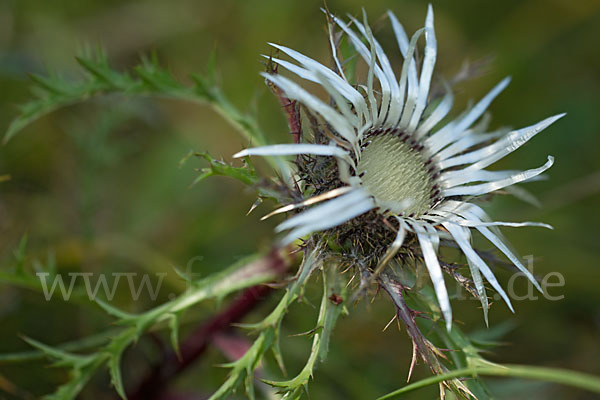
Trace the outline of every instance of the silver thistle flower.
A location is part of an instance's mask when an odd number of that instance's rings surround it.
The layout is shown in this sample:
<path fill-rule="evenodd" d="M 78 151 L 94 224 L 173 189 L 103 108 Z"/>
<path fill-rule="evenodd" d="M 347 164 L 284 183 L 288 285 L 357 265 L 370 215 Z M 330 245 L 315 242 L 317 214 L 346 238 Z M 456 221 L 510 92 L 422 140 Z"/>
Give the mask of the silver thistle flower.
<path fill-rule="evenodd" d="M 509 132 L 505 130 L 486 132 L 487 121 L 482 116 L 492 101 L 509 84 L 509 78 L 504 79 L 472 107 L 451 121 L 441 124 L 453 105 L 453 95 L 449 87 L 440 102 L 431 102 L 430 89 L 437 51 L 433 12 L 429 6 L 424 28 L 418 30 L 410 40 L 393 13 L 387 12 L 404 60 L 398 79 L 387 56 L 373 35 L 365 17 L 363 23 L 349 17 L 357 32 L 341 20 L 331 15 L 332 21 L 339 26 L 368 66 L 368 77 L 365 85 L 352 85 L 346 77 L 334 41 L 334 34 L 330 35 L 334 70 L 294 50 L 275 44 L 270 44 L 297 63 L 274 58 L 273 62 L 306 80 L 319 84 L 332 97 L 329 105 L 290 79 L 278 74 L 263 74 L 267 81 L 280 89 L 288 98 L 301 104 L 313 115 L 318 115 L 325 126 L 328 142 L 287 144 L 250 148 L 237 153 L 234 157 L 300 155 L 333 157 L 337 163 L 338 186 L 300 202 L 274 211 L 283 212 L 323 202 L 286 220 L 277 227 L 277 231 L 288 231 L 281 243 L 288 244 L 301 237 L 342 225 L 372 210 L 381 215 L 398 220 L 397 233 L 384 258 L 388 260 L 396 255 L 410 232 L 416 236 L 448 329 L 451 329 L 452 313 L 449 298 L 437 254 L 441 237 L 454 241 L 466 257 L 477 293 L 486 311 L 487 301 L 483 280 L 483 276 L 513 310 L 510 300 L 490 268 L 471 245 L 471 230 L 476 229 L 502 252 L 524 274 L 541 290 L 535 279 L 512 250 L 500 232 L 497 226 L 549 226 L 545 224 L 530 222 L 513 223 L 492 221 L 483 209 L 473 203 L 478 197 L 521 182 L 533 180 L 553 165 L 551 155 L 543 166 L 525 171 L 491 171 L 484 169 L 512 152 L 565 114 L 556 115 L 531 126 Z M 418 39 L 424 34 L 426 41 L 421 69 L 418 73 L 415 52 Z"/>

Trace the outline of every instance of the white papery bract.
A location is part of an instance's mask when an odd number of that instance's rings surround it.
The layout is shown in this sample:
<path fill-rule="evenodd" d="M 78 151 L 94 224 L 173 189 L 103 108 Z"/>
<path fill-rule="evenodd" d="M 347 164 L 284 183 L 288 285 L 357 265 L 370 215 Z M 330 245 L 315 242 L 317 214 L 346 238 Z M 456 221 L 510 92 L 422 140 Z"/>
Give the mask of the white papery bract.
<path fill-rule="evenodd" d="M 450 302 L 437 254 L 441 235 L 454 241 L 467 258 L 475 287 L 486 310 L 487 302 L 483 278 L 499 293 L 512 311 L 510 300 L 490 268 L 471 245 L 471 230 L 477 230 L 495 246 L 524 274 L 539 288 L 538 284 L 500 233 L 498 226 L 548 226 L 544 224 L 526 222 L 510 223 L 492 221 L 482 209 L 473 203 L 478 197 L 521 182 L 533 180 L 553 165 L 553 156 L 541 167 L 523 171 L 491 171 L 484 169 L 516 149 L 565 114 L 554 116 L 525 128 L 509 131 L 485 132 L 488 123 L 482 116 L 495 97 L 508 85 L 510 78 L 504 79 L 472 107 L 449 122 L 442 123 L 453 105 L 453 95 L 448 86 L 441 101 L 430 102 L 430 91 L 437 50 L 433 12 L 430 5 L 424 26 L 409 39 L 394 14 L 388 13 L 404 62 L 395 72 L 389 59 L 371 32 L 366 20 L 362 23 L 351 17 L 348 24 L 332 15 L 332 21 L 341 29 L 368 67 L 367 83 L 356 85 L 350 84 L 342 69 L 343 63 L 339 58 L 331 36 L 335 71 L 296 51 L 280 45 L 272 45 L 294 61 L 275 58 L 271 60 L 301 78 L 321 85 L 332 100 L 327 102 L 308 92 L 299 84 L 279 74 L 263 74 L 266 80 L 279 87 L 287 97 L 300 103 L 309 111 L 320 118 L 332 139 L 329 144 L 300 143 L 251 148 L 238 153 L 234 157 L 251 156 L 311 155 L 337 158 L 340 181 L 345 185 L 298 204 L 284 207 L 281 212 L 322 202 L 290 218 L 279 225 L 277 231 L 287 231 L 281 243 L 288 244 L 301 237 L 337 226 L 371 210 L 397 219 L 399 227 L 396 239 L 391 243 L 392 249 L 400 249 L 408 231 L 416 236 L 441 309 L 449 330 L 452 319 Z M 424 34 L 425 44 L 420 72 L 414 55 L 418 40 Z"/>

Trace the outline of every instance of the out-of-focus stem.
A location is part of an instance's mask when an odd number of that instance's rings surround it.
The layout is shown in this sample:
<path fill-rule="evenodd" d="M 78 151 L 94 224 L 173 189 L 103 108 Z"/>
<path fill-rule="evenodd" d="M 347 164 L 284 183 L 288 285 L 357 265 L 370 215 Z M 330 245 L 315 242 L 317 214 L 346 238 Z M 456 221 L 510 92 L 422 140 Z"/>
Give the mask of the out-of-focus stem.
<path fill-rule="evenodd" d="M 231 324 L 238 322 L 261 302 L 271 291 L 270 287 L 263 285 L 257 285 L 247 289 L 223 311 L 216 315 L 194 331 L 180 346 L 180 352 L 179 356 L 173 349 L 165 352 L 162 358 L 132 392 L 127 397 L 131 400 L 147 400 L 164 398 L 169 383 L 177 376 L 193 364 L 205 351 L 216 334 L 231 328 Z M 265 268 L 282 275 L 287 270 L 290 264 L 290 259 L 280 250 L 274 250 L 260 260 L 254 261 L 264 263 Z"/>

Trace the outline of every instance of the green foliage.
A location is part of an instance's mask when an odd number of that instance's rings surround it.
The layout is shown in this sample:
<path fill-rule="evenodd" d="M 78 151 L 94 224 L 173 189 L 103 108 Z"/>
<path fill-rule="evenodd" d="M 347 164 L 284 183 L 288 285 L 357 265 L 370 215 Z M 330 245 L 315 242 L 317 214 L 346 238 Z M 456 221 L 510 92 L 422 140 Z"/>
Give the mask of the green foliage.
<path fill-rule="evenodd" d="M 23 235 L 17 248 L 13 251 L 14 259 L 14 267 L 8 271 L 0 271 L 0 283 L 5 283 L 28 288 L 36 288 L 40 285 L 40 281 L 36 276 L 25 269 L 26 252 L 27 242 L 27 235 Z"/>
<path fill-rule="evenodd" d="M 264 264 L 269 261 L 264 257 L 255 256 L 243 260 L 207 278 L 194 282 L 187 291 L 170 301 L 140 314 L 133 314 L 122 311 L 102 301 L 98 301 L 98 305 L 118 320 L 114 323 L 121 327 L 116 334 L 112 331 L 111 338 L 103 345 L 94 349 L 92 353 L 86 356 L 69 353 L 59 348 L 46 345 L 29 338 L 24 340 L 48 357 L 55 360 L 54 366 L 70 369 L 70 379 L 52 394 L 44 398 L 48 400 L 63 400 L 74 399 L 97 370 L 103 365 L 108 368 L 113 386 L 121 397 L 126 398 L 121 375 L 120 363 L 123 352 L 144 333 L 154 326 L 166 321 L 171 331 L 171 337 L 176 346 L 178 327 L 176 315 L 201 302 L 211 299 L 219 300 L 231 293 L 261 283 L 273 280 L 278 272 Z"/>
<path fill-rule="evenodd" d="M 211 397 L 210 400 L 216 400 L 225 399 L 241 385 L 244 385 L 246 393 L 250 398 L 254 400 L 254 372 L 267 351 L 271 350 L 281 369 L 285 371 L 283 360 L 279 344 L 279 334 L 282 321 L 288 309 L 301 295 L 311 275 L 322 266 L 321 251 L 321 245 L 317 245 L 315 249 L 306 251 L 303 262 L 293 282 L 287 289 L 284 295 L 278 304 L 270 314 L 260 322 L 255 324 L 241 325 L 258 333 L 258 337 L 242 358 L 224 366 L 232 368 L 228 378 Z M 327 311 L 327 305 L 322 305 L 319 320 L 315 330 L 323 331 L 315 336 L 309 361 L 304 369 L 296 379 L 288 382 L 278 382 L 264 381 L 270 384 L 280 387 L 282 391 L 290 394 L 295 393 L 300 386 L 306 384 L 313 371 L 317 355 L 324 353 L 328 337 L 332 330 L 336 320 Z M 324 301 L 328 301 L 328 289 L 333 287 L 325 286 L 323 295 Z M 326 316 L 328 316 L 326 327 L 325 324 Z"/>
<path fill-rule="evenodd" d="M 66 383 L 62 385 L 52 394 L 44 397 L 45 400 L 61 400 L 74 399 L 79 393 L 95 373 L 97 369 L 106 359 L 106 354 L 98 353 L 86 356 L 72 354 L 44 344 L 29 338 L 24 338 L 25 341 L 42 352 L 49 358 L 55 360 L 54 366 L 61 367 L 70 368 L 70 378 Z"/>
<path fill-rule="evenodd" d="M 338 318 L 345 309 L 344 303 L 339 303 L 331 299 L 332 295 L 339 296 L 340 299 L 346 299 L 347 295 L 347 290 L 346 286 L 339 275 L 339 271 L 333 266 L 329 266 L 323 273 L 323 294 L 316 327 L 311 332 L 313 335 L 313 342 L 310 354 L 307 363 L 300 373 L 292 379 L 285 381 L 276 381 L 264 380 L 266 383 L 279 388 L 285 393 L 284 399 L 293 399 L 300 398 L 303 391 L 309 391 L 307 387 L 310 379 L 313 375 L 318 360 L 324 361 L 328 350 L 329 340 Z"/>
<path fill-rule="evenodd" d="M 4 144 L 32 122 L 60 108 L 88 100 L 95 97 L 110 95 L 133 96 L 142 96 L 187 101 L 210 106 L 229 123 L 253 146 L 259 146 L 267 144 L 264 134 L 253 115 L 239 110 L 229 101 L 216 82 L 216 52 L 211 55 L 204 75 L 196 73 L 190 75 L 194 85 L 183 85 L 167 70 L 159 64 L 156 54 L 149 57 L 142 57 L 140 64 L 134 67 L 130 71 L 120 72 L 110 66 L 106 55 L 100 48 L 93 53 L 88 49 L 76 59 L 82 70 L 82 80 L 68 80 L 58 75 L 43 76 L 34 74 L 30 75 L 33 85 L 31 90 L 35 98 L 21 105 L 19 115 L 11 121 L 3 139 Z M 290 181 L 291 170 L 288 164 L 277 157 L 267 159 L 269 163 L 286 181 Z M 221 174 L 228 172 L 240 177 L 237 170 L 224 171 L 210 161 L 212 174 Z M 206 177 L 201 175 L 198 182 Z"/>
<path fill-rule="evenodd" d="M 212 56 L 208 66 L 206 75 L 192 74 L 194 85 L 187 86 L 177 81 L 171 73 L 159 65 L 156 54 L 149 58 L 143 57 L 141 63 L 130 71 L 120 72 L 111 67 L 104 52 L 99 49 L 94 53 L 88 50 L 76 59 L 82 70 L 82 79 L 73 81 L 57 75 L 44 76 L 32 74 L 31 78 L 33 82 L 32 91 L 35 98 L 20 106 L 20 113 L 10 124 L 4 138 L 5 143 L 25 127 L 36 120 L 60 108 L 90 99 L 94 97 L 115 94 L 129 96 L 148 96 L 189 101 L 210 105 L 237 129 L 250 142 L 256 145 L 265 144 L 264 136 L 253 116 L 238 111 L 227 98 L 216 84 L 215 72 L 216 56 Z"/>
<path fill-rule="evenodd" d="M 52 349 L 64 352 L 71 352 L 89 350 L 100 347 L 109 341 L 113 337 L 117 335 L 122 330 L 119 328 L 109 330 L 73 341 L 53 346 Z M 31 351 L 27 351 L 14 353 L 0 354 L 0 364 L 19 363 L 40 360 L 47 356 L 47 353 L 41 350 L 35 350 Z M 34 339 L 26 339 L 30 341 Z"/>
<path fill-rule="evenodd" d="M 8 284 L 41 292 L 43 289 L 40 278 L 35 273 L 44 273 L 50 278 L 54 277 L 56 273 L 55 259 L 53 253 L 49 252 L 45 265 L 37 260 L 33 260 L 33 270 L 26 268 L 27 262 L 27 245 L 28 239 L 27 235 L 23 235 L 17 247 L 13 252 L 14 260 L 14 266 L 7 270 L 0 271 L 0 283 Z M 82 299 L 82 294 L 74 291 L 73 294 L 76 299 Z"/>
<path fill-rule="evenodd" d="M 100 299 L 95 301 L 104 311 L 115 318 L 116 329 L 78 341 L 58 346 L 50 346 L 30 338 L 23 339 L 37 351 L 0 356 L 0 362 L 19 362 L 46 357 L 53 360 L 52 366 L 69 369 L 69 379 L 44 400 L 68 400 L 76 398 L 95 373 L 102 367 L 108 369 L 112 385 L 121 398 L 126 399 L 121 370 L 121 361 L 123 352 L 151 328 L 165 326 L 169 329 L 172 347 L 179 353 L 178 336 L 180 315 L 192 306 L 209 299 L 221 300 L 230 293 L 276 278 L 277 272 L 267 267 L 269 255 L 261 257 L 257 255 L 239 262 L 202 280 L 194 281 L 182 272 L 177 272 L 189 285 L 189 289 L 174 299 L 140 314 L 125 312 Z M 242 386 L 250 400 L 255 398 L 254 386 L 255 372 L 268 352 L 272 352 L 281 369 L 286 372 L 279 344 L 281 324 L 290 306 L 303 297 L 305 286 L 316 271 L 321 271 L 323 282 L 323 293 L 316 325 L 309 333 L 314 339 L 305 365 L 294 378 L 284 381 L 262 380 L 278 390 L 286 400 L 303 398 L 319 361 L 325 359 L 329 341 L 338 318 L 346 310 L 347 286 L 334 261 L 324 267 L 323 243 L 305 248 L 303 263 L 278 304 L 268 316 L 258 323 L 242 325 L 258 334 L 252 345 L 241 358 L 224 366 L 232 369 L 228 377 L 212 396 L 211 400 L 225 399 Z M 468 394 L 481 399 L 492 397 L 480 377 L 485 375 L 518 377 L 560 383 L 600 393 L 600 382 L 592 376 L 569 371 L 525 366 L 507 366 L 488 362 L 481 354 L 483 345 L 494 345 L 489 341 L 473 341 L 455 325 L 450 332 L 446 330 L 432 289 L 426 286 L 417 291 L 407 291 L 407 299 L 413 307 L 429 314 L 432 318 L 423 324 L 430 338 L 437 338 L 446 348 L 454 349 L 437 374 L 382 396 L 381 400 L 395 398 L 405 393 L 428 385 L 445 382 L 440 390 L 445 391 L 449 389 L 459 398 L 467 398 Z M 26 268 L 26 254 L 27 236 L 24 236 L 14 252 L 15 266 L 12 272 L 0 276 L 4 282 L 39 289 L 39 279 Z M 199 157 L 210 163 L 210 167 L 203 170 L 204 174 L 229 176 L 249 185 L 256 184 L 257 177 L 251 166 L 237 168 L 215 160 L 206 153 L 199 153 Z M 55 274 L 54 260 L 50 257 L 46 268 L 38 264 L 35 270 Z M 427 342 L 432 349 L 431 357 L 442 356 L 432 343 Z M 463 383 L 456 378 L 472 377 Z M 87 354 L 73 353 L 87 349 Z"/>
<path fill-rule="evenodd" d="M 75 398 L 100 367 L 104 366 L 108 369 L 113 387 L 122 398 L 126 398 L 122 378 L 120 365 L 123 352 L 143 334 L 153 327 L 165 322 L 170 330 L 172 345 L 178 349 L 179 314 L 198 303 L 211 299 L 219 300 L 231 293 L 275 278 L 277 272 L 265 266 L 265 257 L 255 257 L 243 260 L 224 270 L 200 281 L 191 282 L 191 288 L 175 299 L 140 314 L 133 314 L 120 310 L 101 300 L 97 300 L 98 305 L 116 319 L 115 324 L 120 327 L 93 339 L 89 338 L 85 343 L 73 343 L 57 347 L 50 346 L 29 338 L 23 339 L 40 353 L 26 353 L 3 356 L 0 361 L 22 361 L 45 356 L 55 361 L 53 366 L 70 369 L 69 380 L 58 388 L 54 393 L 46 396 L 45 400 L 66 400 Z M 279 361 L 283 359 L 278 344 L 280 326 L 289 306 L 299 299 L 311 275 L 322 267 L 319 247 L 306 256 L 293 283 L 289 287 L 276 308 L 260 323 L 245 326 L 257 332 L 258 336 L 251 347 L 242 358 L 226 366 L 232 368 L 229 378 L 213 395 L 213 399 L 224 399 L 242 384 L 250 397 L 254 399 L 254 373 L 267 351 L 271 350 Z M 291 395 L 307 384 L 319 359 L 324 359 L 327 350 L 329 338 L 339 315 L 344 309 L 344 304 L 333 304 L 329 298 L 331 292 L 345 297 L 345 289 L 334 267 L 323 272 L 324 282 L 323 300 L 314 334 L 312 350 L 306 366 L 296 378 L 286 382 L 268 382 Z M 66 351 L 66 347 L 75 350 L 87 349 L 93 351 L 87 355 L 81 355 Z"/>
<path fill-rule="evenodd" d="M 411 302 L 415 308 L 430 315 L 432 319 L 424 319 L 422 324 L 425 331 L 429 332 L 427 338 L 437 338 L 445 348 L 454 350 L 447 353 L 450 358 L 445 360 L 450 369 L 444 367 L 442 371 L 430 377 L 408 385 L 380 397 L 376 400 L 386 400 L 399 398 L 404 394 L 429 385 L 440 384 L 440 396 L 443 396 L 448 389 L 460 398 L 488 399 L 493 397 L 481 377 L 486 376 L 504 376 L 524 378 L 556 383 L 584 389 L 600 394 L 600 378 L 577 372 L 551 368 L 545 368 L 523 365 L 501 365 L 486 360 L 481 353 L 486 349 L 482 346 L 495 346 L 494 335 L 501 336 L 504 332 L 504 328 L 486 334 L 487 340 L 483 341 L 475 341 L 468 336 L 454 323 L 450 332 L 445 329 L 433 289 L 429 287 L 425 287 L 417 292 L 411 290 L 406 292 Z M 463 381 L 469 392 L 460 389 L 463 384 L 456 378 L 467 378 L 471 378 Z"/>
<path fill-rule="evenodd" d="M 198 177 L 194 180 L 191 186 L 196 185 L 208 177 L 213 176 L 228 176 L 250 186 L 257 184 L 259 180 L 258 176 L 252 164 L 248 163 L 242 167 L 235 167 L 221 160 L 214 159 L 208 152 L 197 153 L 199 152 L 189 151 L 191 152 L 180 161 L 180 167 L 192 156 L 203 159 L 209 163 L 209 167 L 205 167 L 198 170 L 200 173 Z"/>

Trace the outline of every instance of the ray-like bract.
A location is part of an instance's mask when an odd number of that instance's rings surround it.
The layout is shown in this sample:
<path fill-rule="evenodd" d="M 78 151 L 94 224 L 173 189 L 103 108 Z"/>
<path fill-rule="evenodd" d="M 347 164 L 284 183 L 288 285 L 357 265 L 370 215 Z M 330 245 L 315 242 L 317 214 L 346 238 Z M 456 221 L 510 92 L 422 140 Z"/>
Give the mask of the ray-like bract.
<path fill-rule="evenodd" d="M 328 14 L 330 43 L 333 51 L 334 65 L 332 69 L 288 47 L 270 44 L 292 59 L 271 58 L 273 62 L 300 78 L 319 84 L 331 98 L 325 102 L 290 79 L 277 74 L 264 74 L 266 79 L 281 89 L 287 97 L 304 105 L 309 112 L 320 115 L 336 138 L 328 145 L 305 143 L 259 147 L 238 152 L 235 157 L 254 155 L 309 155 L 333 157 L 338 161 L 338 173 L 342 185 L 298 203 L 282 207 L 271 214 L 306 208 L 277 226 L 277 232 L 286 231 L 281 244 L 288 244 L 304 236 L 341 225 L 371 210 L 394 217 L 398 224 L 398 231 L 379 264 L 384 266 L 406 242 L 407 234 L 416 236 L 428 272 L 447 327 L 451 330 L 452 314 L 449 297 L 438 256 L 439 239 L 453 240 L 466 257 L 477 294 L 484 308 L 486 323 L 488 301 L 484 284 L 484 278 L 500 295 L 512 311 L 511 301 L 489 266 L 471 244 L 471 231 L 478 231 L 488 240 L 540 289 L 539 285 L 500 231 L 498 226 L 517 227 L 532 226 L 551 228 L 548 224 L 536 222 L 495 222 L 478 206 L 473 203 L 478 197 L 506 188 L 516 194 L 523 193 L 515 184 L 539 179 L 554 162 L 552 155 L 542 167 L 525 170 L 492 171 L 484 169 L 520 147 L 564 115 L 559 114 L 522 129 L 487 131 L 489 116 L 486 111 L 493 101 L 509 84 L 510 78 L 503 79 L 470 108 L 452 120 L 444 122 L 452 108 L 454 96 L 448 84 L 442 81 L 445 90 L 441 99 L 431 100 L 437 49 L 433 9 L 429 6 L 424 26 L 409 38 L 401 24 L 392 12 L 387 12 L 403 60 L 402 67 L 396 67 L 374 36 L 363 13 L 362 22 L 350 15 L 349 22 Z M 366 81 L 353 86 L 343 70 L 344 64 L 333 38 L 335 25 L 341 30 L 368 68 Z M 424 185 L 430 185 L 431 201 L 401 186 L 418 188 L 421 195 Z M 402 193 L 402 198 L 394 198 L 393 203 L 405 205 L 392 211 L 387 206 L 390 194 Z M 416 58 L 419 39 L 425 35 L 423 58 L 419 64 Z M 373 185 L 389 185 L 405 177 L 407 184 L 375 190 Z M 374 140 L 375 135 L 395 135 L 395 140 Z M 380 161 L 390 159 L 398 169 L 387 169 Z M 389 174 L 390 180 L 381 179 L 382 173 Z M 421 179 L 411 187 L 411 179 Z M 383 168 L 374 173 L 368 168 Z M 415 163 L 408 166 L 403 159 Z M 379 145 L 381 153 L 373 152 Z"/>

